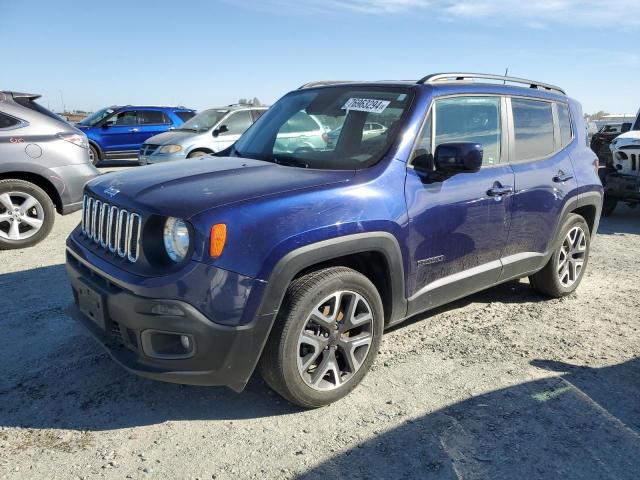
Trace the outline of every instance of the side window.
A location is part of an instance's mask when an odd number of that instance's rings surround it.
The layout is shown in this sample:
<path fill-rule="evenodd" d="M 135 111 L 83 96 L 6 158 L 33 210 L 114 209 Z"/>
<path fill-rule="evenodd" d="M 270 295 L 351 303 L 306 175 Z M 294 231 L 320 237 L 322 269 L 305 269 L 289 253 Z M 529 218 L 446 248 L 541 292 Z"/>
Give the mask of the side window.
<path fill-rule="evenodd" d="M 131 110 L 129 111 L 125 111 L 119 112 L 114 115 L 108 119 L 106 123 L 113 126 L 129 126 L 138 124 L 138 112 Z"/>
<path fill-rule="evenodd" d="M 554 128 L 551 102 L 514 98 L 511 101 L 512 105 L 515 142 L 515 161 L 520 162 L 545 157 L 554 152 Z"/>
<path fill-rule="evenodd" d="M 571 143 L 573 135 L 572 134 L 570 114 L 569 108 L 567 104 L 559 103 L 558 102 L 557 106 L 562 147 L 564 147 Z"/>
<path fill-rule="evenodd" d="M 0 129 L 12 128 L 20 124 L 19 120 L 12 117 L 1 112 L 0 113 Z"/>
<path fill-rule="evenodd" d="M 144 110 L 140 112 L 140 124 L 145 125 L 163 124 L 167 124 L 171 123 L 165 113 L 161 111 L 157 110 Z"/>
<path fill-rule="evenodd" d="M 228 131 L 221 134 L 222 135 L 238 135 L 242 134 L 245 130 L 251 126 L 253 122 L 249 110 L 243 110 L 231 114 L 222 124 L 227 127 Z"/>
<path fill-rule="evenodd" d="M 437 100 L 435 106 L 435 147 L 442 144 L 456 142 L 470 142 L 482 144 L 484 152 L 483 159 L 483 165 L 500 164 L 501 150 L 501 99 L 497 97 L 479 97 L 459 97 Z"/>

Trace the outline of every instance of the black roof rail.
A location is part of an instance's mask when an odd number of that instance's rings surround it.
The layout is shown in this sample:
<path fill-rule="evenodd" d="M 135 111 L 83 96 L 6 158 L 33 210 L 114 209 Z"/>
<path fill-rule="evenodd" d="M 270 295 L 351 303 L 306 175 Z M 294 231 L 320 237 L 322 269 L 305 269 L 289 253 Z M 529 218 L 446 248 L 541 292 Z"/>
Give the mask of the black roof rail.
<path fill-rule="evenodd" d="M 299 89 L 311 88 L 315 87 L 332 85 L 339 84 L 355 83 L 354 81 L 338 80 L 328 80 L 324 81 L 315 81 L 306 83 L 299 87 Z"/>
<path fill-rule="evenodd" d="M 527 85 L 531 88 L 558 92 L 563 95 L 567 93 L 561 88 L 553 85 L 531 80 L 521 78 L 490 74 L 476 73 L 437 73 L 425 76 L 417 82 L 418 84 L 433 83 L 445 81 L 464 81 L 477 79 L 488 80 L 493 80 L 505 83 L 507 82 Z"/>

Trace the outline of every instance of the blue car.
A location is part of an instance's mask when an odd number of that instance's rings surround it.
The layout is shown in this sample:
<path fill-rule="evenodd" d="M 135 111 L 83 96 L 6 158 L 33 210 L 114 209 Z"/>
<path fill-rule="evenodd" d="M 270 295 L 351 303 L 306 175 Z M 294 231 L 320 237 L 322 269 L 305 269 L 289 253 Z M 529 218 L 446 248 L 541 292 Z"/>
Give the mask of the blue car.
<path fill-rule="evenodd" d="M 235 144 L 216 155 L 103 175 L 86 185 L 82 222 L 67 239 L 67 269 L 76 301 L 75 316 L 126 370 L 152 379 L 199 385 L 225 385 L 241 392 L 256 368 L 273 389 L 295 404 L 312 409 L 343 398 L 363 379 L 377 354 L 383 330 L 410 317 L 495 285 L 527 276 L 534 291 L 553 298 L 573 293 L 586 273 L 591 239 L 598 227 L 603 197 L 596 156 L 588 147 L 581 105 L 558 87 L 524 79 L 475 74 L 432 74 L 418 81 L 370 83 L 323 82 L 306 85 L 284 96 L 247 130 Z M 282 152 L 276 148 L 276 139 L 301 111 L 340 131 L 338 138 L 321 148 Z M 374 136 L 364 135 L 368 124 L 385 126 Z"/>
<path fill-rule="evenodd" d="M 89 156 L 95 166 L 102 160 L 115 159 L 128 159 L 137 158 L 140 147 L 148 138 L 178 127 L 196 114 L 194 110 L 182 107 L 140 106 L 126 105 L 128 106 L 116 106 L 100 109 L 75 125 L 87 135 L 89 142 Z"/>

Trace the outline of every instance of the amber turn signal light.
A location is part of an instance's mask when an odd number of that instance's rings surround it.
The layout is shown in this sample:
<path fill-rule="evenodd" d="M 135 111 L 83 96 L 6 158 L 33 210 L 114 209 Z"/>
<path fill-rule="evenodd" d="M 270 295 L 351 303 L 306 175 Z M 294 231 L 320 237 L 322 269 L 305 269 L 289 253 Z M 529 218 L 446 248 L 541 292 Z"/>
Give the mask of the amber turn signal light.
<path fill-rule="evenodd" d="M 226 239 L 227 229 L 226 224 L 216 224 L 211 227 L 210 246 L 210 257 L 219 257 L 222 253 L 225 245 Z"/>

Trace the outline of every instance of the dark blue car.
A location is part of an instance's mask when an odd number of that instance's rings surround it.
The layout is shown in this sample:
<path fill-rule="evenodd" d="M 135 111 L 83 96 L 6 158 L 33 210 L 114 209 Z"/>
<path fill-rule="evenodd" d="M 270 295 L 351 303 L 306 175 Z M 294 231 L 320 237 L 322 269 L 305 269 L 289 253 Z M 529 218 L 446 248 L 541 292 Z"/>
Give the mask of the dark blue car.
<path fill-rule="evenodd" d="M 195 115 L 195 110 L 181 107 L 143 106 L 126 105 L 128 106 L 115 106 L 101 109 L 75 125 L 86 134 L 89 140 L 89 151 L 92 162 L 97 165 L 101 160 L 137 158 L 140 147 L 149 138 L 156 135 L 176 128 Z"/>
<path fill-rule="evenodd" d="M 76 300 L 76 316 L 123 367 L 139 375 L 165 381 L 202 385 L 226 385 L 240 392 L 257 367 L 270 386 L 293 403 L 307 407 L 323 406 L 348 394 L 363 378 L 375 358 L 384 329 L 419 313 L 507 281 L 528 277 L 533 289 L 552 298 L 572 294 L 585 274 L 592 237 L 600 219 L 603 192 L 595 154 L 588 148 L 581 106 L 557 87 L 522 79 L 458 73 L 431 75 L 416 82 L 349 83 L 327 82 L 306 85 L 279 100 L 231 147 L 214 159 L 202 158 L 103 175 L 86 186 L 83 219 L 67 240 L 67 268 Z M 326 148 L 289 151 L 278 150 L 278 136 L 294 128 L 291 119 L 303 111 L 340 135 Z M 385 126 L 381 135 L 365 136 L 367 123 Z"/>

